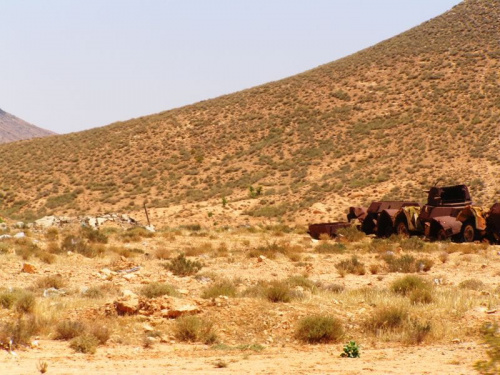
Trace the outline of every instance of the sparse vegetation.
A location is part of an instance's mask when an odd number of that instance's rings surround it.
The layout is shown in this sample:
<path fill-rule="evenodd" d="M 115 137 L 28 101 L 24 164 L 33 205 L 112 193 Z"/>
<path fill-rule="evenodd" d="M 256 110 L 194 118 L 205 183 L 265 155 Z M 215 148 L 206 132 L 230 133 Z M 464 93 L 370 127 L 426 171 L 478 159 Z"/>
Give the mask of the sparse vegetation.
<path fill-rule="evenodd" d="M 299 321 L 298 327 L 296 333 L 296 337 L 300 340 L 311 344 L 320 343 L 337 342 L 343 337 L 344 333 L 343 327 L 340 321 L 332 316 L 317 315 L 313 316 L 307 317 Z"/>
<path fill-rule="evenodd" d="M 186 258 L 184 254 L 181 254 L 165 265 L 165 267 L 169 270 L 174 274 L 178 276 L 187 276 L 195 274 L 203 267 L 202 263 L 198 261 L 193 261 Z"/>

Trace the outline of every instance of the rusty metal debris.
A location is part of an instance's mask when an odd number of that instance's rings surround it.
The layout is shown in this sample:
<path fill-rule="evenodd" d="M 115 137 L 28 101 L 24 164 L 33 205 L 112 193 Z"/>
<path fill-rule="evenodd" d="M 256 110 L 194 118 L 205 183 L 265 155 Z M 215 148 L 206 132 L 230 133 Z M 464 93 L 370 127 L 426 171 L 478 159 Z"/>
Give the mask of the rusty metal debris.
<path fill-rule="evenodd" d="M 416 235 L 423 236 L 431 240 L 442 240 L 449 239 L 459 242 L 471 242 L 487 239 L 491 242 L 500 242 L 500 203 L 495 203 L 487 212 L 473 204 L 468 188 L 465 184 L 442 187 L 432 187 L 428 192 L 427 204 L 420 206 L 419 202 L 403 201 L 373 201 L 367 209 L 360 207 L 350 207 L 347 217 L 348 222 L 313 224 L 309 226 L 309 232 L 313 238 L 318 238 L 324 232 L 334 237 L 338 229 L 351 225 L 354 220 L 359 223 L 358 228 L 366 234 L 373 234 L 379 237 L 390 237 L 393 233 L 405 236 Z"/>

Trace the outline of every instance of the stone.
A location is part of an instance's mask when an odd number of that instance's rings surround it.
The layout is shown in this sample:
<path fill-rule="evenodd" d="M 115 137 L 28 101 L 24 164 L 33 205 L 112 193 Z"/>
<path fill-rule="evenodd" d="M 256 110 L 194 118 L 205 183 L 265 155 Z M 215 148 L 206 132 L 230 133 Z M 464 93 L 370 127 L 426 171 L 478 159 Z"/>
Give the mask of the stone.
<path fill-rule="evenodd" d="M 23 232 L 18 232 L 20 233 L 16 233 L 14 236 L 14 238 L 22 238 L 26 237 L 25 233 Z"/>
<path fill-rule="evenodd" d="M 132 315 L 137 313 L 140 307 L 140 300 L 138 295 L 129 290 L 123 290 L 122 297 L 114 302 L 114 306 L 116 310 L 119 315 Z"/>
<path fill-rule="evenodd" d="M 28 263 L 24 263 L 22 268 L 22 272 L 23 272 L 31 274 L 37 273 L 36 267 L 33 265 Z"/>

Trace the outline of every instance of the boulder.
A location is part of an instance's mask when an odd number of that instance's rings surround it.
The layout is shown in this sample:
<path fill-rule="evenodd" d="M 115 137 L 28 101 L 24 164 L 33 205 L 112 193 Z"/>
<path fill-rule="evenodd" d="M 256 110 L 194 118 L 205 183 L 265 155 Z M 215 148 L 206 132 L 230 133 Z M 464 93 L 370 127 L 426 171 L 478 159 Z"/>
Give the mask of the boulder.
<path fill-rule="evenodd" d="M 119 315 L 132 315 L 138 312 L 140 307 L 140 300 L 138 295 L 128 290 L 122 292 L 122 297 L 114 302 L 114 306 L 116 310 Z"/>

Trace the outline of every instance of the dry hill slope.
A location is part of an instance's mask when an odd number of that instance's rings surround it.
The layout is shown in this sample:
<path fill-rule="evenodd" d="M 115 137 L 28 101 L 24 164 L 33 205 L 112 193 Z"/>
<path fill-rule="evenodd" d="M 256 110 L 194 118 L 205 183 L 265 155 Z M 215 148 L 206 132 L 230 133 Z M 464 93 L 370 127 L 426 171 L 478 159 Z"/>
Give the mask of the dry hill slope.
<path fill-rule="evenodd" d="M 221 209 L 223 198 L 248 215 L 283 218 L 298 221 L 332 219 L 341 214 L 346 206 L 384 197 L 422 199 L 424 190 L 439 179 L 444 183 L 469 183 L 476 201 L 487 205 L 500 197 L 500 161 L 498 151 L 500 139 L 500 0 L 467 0 L 444 14 L 409 31 L 353 55 L 289 78 L 193 105 L 84 132 L 0 146 L 0 207 L 5 214 L 37 216 L 51 212 L 62 213 L 137 209 L 146 198 L 152 206 L 163 207 L 212 202 L 210 210 Z M 248 186 L 263 186 L 263 196 L 248 199 Z M 312 205 L 329 207 L 330 212 L 310 218 Z M 191 215 L 202 209 L 187 211 Z"/>
<path fill-rule="evenodd" d="M 28 139 L 47 136 L 55 133 L 44 129 L 39 128 L 24 121 L 0 109 L 0 143 L 5 143 Z"/>

